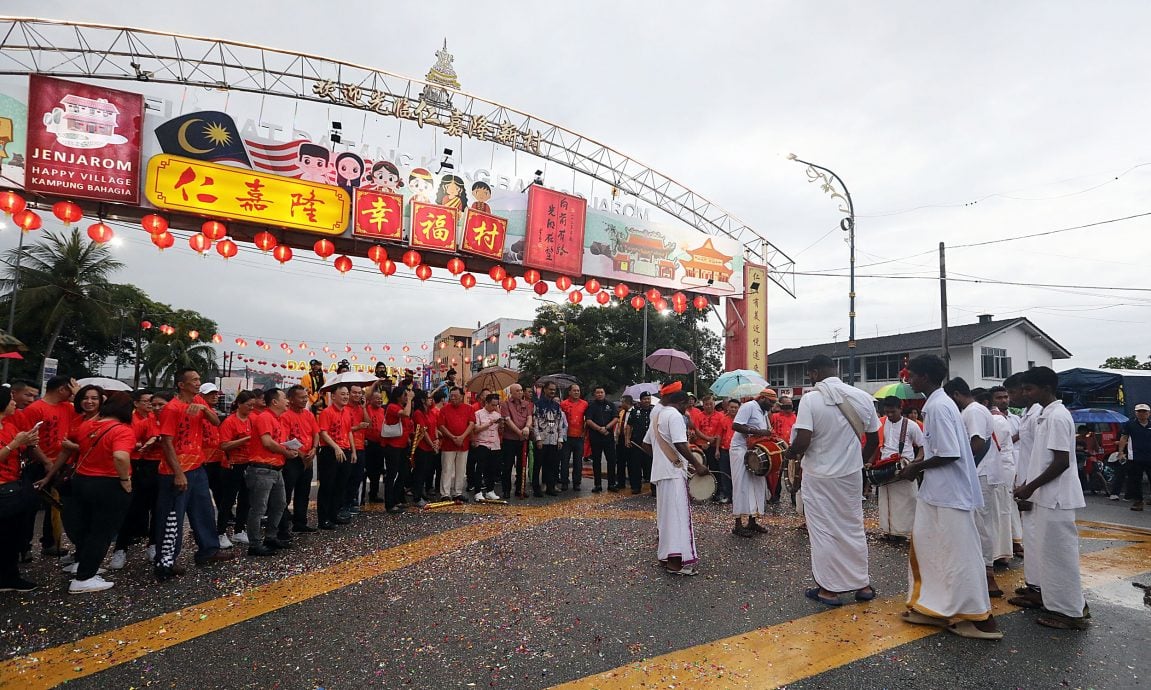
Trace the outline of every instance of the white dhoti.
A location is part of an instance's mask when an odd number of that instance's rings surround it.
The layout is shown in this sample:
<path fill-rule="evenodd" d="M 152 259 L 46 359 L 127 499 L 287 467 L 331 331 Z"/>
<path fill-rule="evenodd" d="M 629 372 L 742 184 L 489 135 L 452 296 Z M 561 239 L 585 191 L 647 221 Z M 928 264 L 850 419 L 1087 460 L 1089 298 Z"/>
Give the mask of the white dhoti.
<path fill-rule="evenodd" d="M 747 471 L 744 461 L 745 448 L 733 445 L 730 452 L 731 462 L 732 496 L 732 514 L 737 517 L 746 516 L 759 516 L 764 514 L 765 508 L 767 485 L 765 476 L 756 476 Z"/>
<path fill-rule="evenodd" d="M 919 499 L 917 504 L 909 560 L 909 592 L 907 604 L 909 608 L 925 615 L 952 620 L 985 620 L 992 615 L 975 512 L 934 506 Z"/>
<path fill-rule="evenodd" d="M 1011 536 L 1013 544 L 1022 544 L 1022 526 L 1020 514 L 1016 501 L 1014 500 L 1012 491 L 1009 486 L 1007 491 L 1009 504 L 1011 508 Z"/>
<path fill-rule="evenodd" d="M 1011 539 L 1009 496 L 1006 491 L 1007 485 L 990 485 L 986 476 L 980 476 L 979 480 L 985 506 L 977 510 L 977 523 L 984 563 L 986 567 L 992 567 L 995 560 L 1012 558 L 1013 554 Z"/>
<path fill-rule="evenodd" d="M 1039 586 L 1042 566 L 1039 554 L 1040 550 L 1036 533 L 1036 520 L 1034 508 L 1020 513 L 1025 555 L 1024 560 L 1024 578 L 1026 583 L 1030 585 Z"/>
<path fill-rule="evenodd" d="M 878 487 L 879 499 L 878 504 L 880 529 L 885 534 L 906 537 L 910 537 L 912 533 L 918 490 L 918 484 L 914 481 L 897 481 Z"/>
<path fill-rule="evenodd" d="M 1034 558 L 1040 562 L 1040 586 L 1044 608 L 1071 617 L 1078 618 L 1084 615 L 1085 601 L 1082 586 L 1080 568 L 1079 537 L 1075 522 L 1076 511 L 1072 509 L 1051 509 L 1036 505 L 1032 511 L 1035 523 L 1036 549 L 1028 551 L 1026 561 Z"/>
<path fill-rule="evenodd" d="M 697 559 L 693 528 L 691 519 L 690 500 L 685 479 L 667 479 L 657 481 L 656 514 L 659 539 L 658 544 L 658 559 L 665 562 L 669 557 L 679 556 L 685 565 L 695 563 Z"/>
<path fill-rule="evenodd" d="M 818 585 L 830 592 L 846 592 L 861 589 L 869 585 L 868 556 L 862 501 L 862 472 L 854 472 L 846 476 L 835 478 L 820 478 L 805 474 L 803 479 L 804 507 L 810 542 L 813 577 Z"/>

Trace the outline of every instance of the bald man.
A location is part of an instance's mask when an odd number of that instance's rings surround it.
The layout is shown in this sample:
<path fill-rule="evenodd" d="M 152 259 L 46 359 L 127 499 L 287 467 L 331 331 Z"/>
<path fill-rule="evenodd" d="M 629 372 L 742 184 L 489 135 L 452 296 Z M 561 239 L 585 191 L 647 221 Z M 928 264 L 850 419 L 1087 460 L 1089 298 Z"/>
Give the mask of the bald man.
<path fill-rule="evenodd" d="M 503 492 L 501 496 L 508 497 L 512 496 L 512 469 L 516 467 L 515 498 L 527 498 L 526 486 L 528 441 L 533 424 L 533 404 L 525 398 L 522 386 L 517 383 L 508 388 L 509 397 L 500 404 L 500 413 L 506 421 L 503 428 L 501 442 L 501 469 L 500 473 Z"/>

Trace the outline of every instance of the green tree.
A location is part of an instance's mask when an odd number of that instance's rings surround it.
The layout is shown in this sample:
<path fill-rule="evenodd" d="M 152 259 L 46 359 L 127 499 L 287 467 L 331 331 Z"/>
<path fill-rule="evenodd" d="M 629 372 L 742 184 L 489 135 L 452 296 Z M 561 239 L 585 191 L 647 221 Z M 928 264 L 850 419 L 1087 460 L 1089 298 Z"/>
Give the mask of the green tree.
<path fill-rule="evenodd" d="M 146 331 L 141 367 L 144 380 L 149 387 L 169 387 L 174 385 L 175 373 L 184 368 L 195 368 L 205 379 L 219 375 L 219 366 L 216 360 L 216 352 L 209 339 L 217 330 L 217 323 L 193 310 L 174 310 L 167 305 L 153 302 L 146 313 L 153 314 L 176 331 L 171 335 L 164 335 L 155 327 Z M 194 331 L 197 337 L 190 337 Z"/>
<path fill-rule="evenodd" d="M 1151 370 L 1151 358 L 1146 362 L 1140 363 L 1138 357 L 1134 355 L 1118 357 L 1118 356 L 1108 357 L 1104 363 L 1099 368 L 1108 369 L 1147 370 Z"/>

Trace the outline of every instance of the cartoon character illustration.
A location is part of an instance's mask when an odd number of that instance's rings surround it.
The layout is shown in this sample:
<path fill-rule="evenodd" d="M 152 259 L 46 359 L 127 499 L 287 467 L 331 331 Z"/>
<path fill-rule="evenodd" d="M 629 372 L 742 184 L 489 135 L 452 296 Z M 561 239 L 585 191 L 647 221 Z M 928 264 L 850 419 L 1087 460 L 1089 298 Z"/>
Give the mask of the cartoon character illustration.
<path fill-rule="evenodd" d="M 491 198 L 492 194 L 490 186 L 485 182 L 477 181 L 472 186 L 471 190 L 474 200 L 471 206 L 472 209 L 486 213 L 491 213 L 490 207 L 486 202 Z"/>
<path fill-rule="evenodd" d="M 298 167 L 300 179 L 308 181 L 327 184 L 329 180 L 330 151 L 322 146 L 310 143 L 301 143 L 298 150 Z"/>
<path fill-rule="evenodd" d="M 398 168 L 393 163 L 386 161 L 379 161 L 373 165 L 371 171 L 365 178 L 370 183 L 365 187 L 378 191 L 390 193 L 398 193 L 398 189 L 403 187 L 403 183 Z"/>
<path fill-rule="evenodd" d="M 433 203 L 431 192 L 434 185 L 434 181 L 430 172 L 423 168 L 415 168 L 410 171 L 408 183 L 412 193 L 411 201 L 430 204 Z"/>
<path fill-rule="evenodd" d="M 345 152 L 338 155 L 335 160 L 336 184 L 346 190 L 349 194 L 354 196 L 354 192 L 360 185 L 365 166 L 362 159 L 356 153 Z"/>
<path fill-rule="evenodd" d="M 437 203 L 445 207 L 462 210 L 467 207 L 467 197 L 465 189 L 465 183 L 461 177 L 454 175 L 444 175 L 440 182 L 437 194 Z"/>

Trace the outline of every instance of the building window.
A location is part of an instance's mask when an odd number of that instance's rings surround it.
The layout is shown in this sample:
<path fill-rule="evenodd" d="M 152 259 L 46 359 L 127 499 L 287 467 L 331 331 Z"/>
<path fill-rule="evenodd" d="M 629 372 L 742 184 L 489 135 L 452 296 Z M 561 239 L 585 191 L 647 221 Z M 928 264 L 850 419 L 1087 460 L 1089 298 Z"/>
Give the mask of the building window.
<path fill-rule="evenodd" d="M 1007 349 L 981 347 L 982 378 L 987 379 L 1003 379 L 1011 376 L 1011 358 L 1007 356 Z"/>
<path fill-rule="evenodd" d="M 882 381 L 889 380 L 894 381 L 899 379 L 899 374 L 905 354 L 893 354 L 891 355 L 884 355 L 872 356 L 864 358 L 864 365 L 867 381 Z"/>
<path fill-rule="evenodd" d="M 767 378 L 770 386 L 775 387 L 781 387 L 786 385 L 785 365 L 777 365 L 773 366 L 769 365 Z"/>

